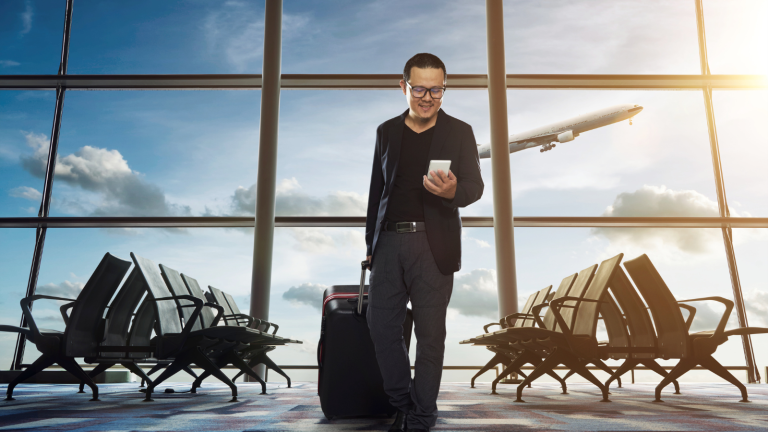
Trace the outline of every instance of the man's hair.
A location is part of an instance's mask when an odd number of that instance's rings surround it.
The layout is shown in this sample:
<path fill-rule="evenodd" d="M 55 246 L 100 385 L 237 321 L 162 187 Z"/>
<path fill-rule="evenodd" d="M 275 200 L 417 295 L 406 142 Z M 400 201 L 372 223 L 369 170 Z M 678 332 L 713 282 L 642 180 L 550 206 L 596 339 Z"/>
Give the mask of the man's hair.
<path fill-rule="evenodd" d="M 416 67 L 423 69 L 430 68 L 443 70 L 444 77 L 443 84 L 445 85 L 447 78 L 446 68 L 443 62 L 435 55 L 428 53 L 419 53 L 410 58 L 405 65 L 403 73 L 403 78 L 406 82 L 410 82 L 411 68 Z"/>

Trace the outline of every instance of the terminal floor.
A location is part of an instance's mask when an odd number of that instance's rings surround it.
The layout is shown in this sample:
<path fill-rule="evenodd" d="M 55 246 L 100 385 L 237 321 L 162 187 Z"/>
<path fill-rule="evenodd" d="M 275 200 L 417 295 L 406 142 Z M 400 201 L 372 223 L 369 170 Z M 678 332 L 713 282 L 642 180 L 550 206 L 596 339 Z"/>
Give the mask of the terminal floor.
<path fill-rule="evenodd" d="M 100 384 L 101 402 L 89 402 L 90 394 L 76 394 L 76 385 L 19 385 L 14 394 L 16 401 L 0 402 L 0 430 L 127 431 L 385 431 L 391 420 L 359 418 L 329 421 L 323 416 L 316 393 L 316 383 L 295 383 L 292 389 L 270 383 L 267 395 L 261 395 L 259 385 L 238 383 L 240 401 L 229 403 L 229 389 L 222 385 L 206 383 L 199 393 L 155 393 L 155 402 L 144 403 L 135 384 Z M 561 395 L 556 384 L 540 383 L 524 393 L 525 403 L 514 403 L 514 386 L 503 385 L 499 395 L 491 395 L 489 383 L 479 383 L 477 388 L 470 389 L 468 383 L 443 383 L 438 402 L 440 417 L 434 431 L 519 431 L 540 430 L 601 431 L 659 430 L 670 431 L 741 431 L 768 430 L 768 385 L 748 385 L 751 403 L 739 403 L 739 392 L 732 386 L 722 383 L 681 383 L 682 395 L 663 394 L 664 403 L 652 403 L 654 384 L 625 384 L 624 388 L 612 389 L 611 403 L 600 403 L 599 392 L 589 384 L 571 384 L 568 395 Z M 187 385 L 176 383 L 168 386 L 179 392 L 189 389 Z M 5 386 L 0 384 L 0 394 L 5 394 Z"/>

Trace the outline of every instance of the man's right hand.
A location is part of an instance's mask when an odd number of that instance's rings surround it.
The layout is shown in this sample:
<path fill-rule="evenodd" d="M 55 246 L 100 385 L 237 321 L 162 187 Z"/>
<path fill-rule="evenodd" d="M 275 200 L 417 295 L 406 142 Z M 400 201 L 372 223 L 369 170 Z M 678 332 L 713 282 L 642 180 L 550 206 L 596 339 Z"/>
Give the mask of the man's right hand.
<path fill-rule="evenodd" d="M 367 256 L 366 259 L 367 262 L 368 260 L 369 266 L 370 266 L 372 262 L 372 256 Z"/>

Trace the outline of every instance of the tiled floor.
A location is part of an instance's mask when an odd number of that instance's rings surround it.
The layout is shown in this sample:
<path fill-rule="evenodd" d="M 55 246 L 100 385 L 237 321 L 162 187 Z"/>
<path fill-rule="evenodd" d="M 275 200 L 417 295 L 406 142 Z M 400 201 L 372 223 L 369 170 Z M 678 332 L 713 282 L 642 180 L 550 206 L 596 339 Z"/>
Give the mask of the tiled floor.
<path fill-rule="evenodd" d="M 293 431 L 387 430 L 390 419 L 351 419 L 328 421 L 321 411 L 314 383 L 296 383 L 291 389 L 271 384 L 267 395 L 261 395 L 258 385 L 238 383 L 240 401 L 229 403 L 229 391 L 224 385 L 208 384 L 198 393 L 156 393 L 155 402 L 145 403 L 135 384 L 101 384 L 101 402 L 89 402 L 90 394 L 76 394 L 76 385 L 19 385 L 15 392 L 16 401 L 0 403 L 0 430 L 135 431 Z M 440 417 L 434 430 L 449 431 L 577 430 L 582 431 L 652 430 L 681 431 L 725 430 L 738 431 L 768 430 L 768 385 L 748 385 L 751 403 L 739 403 L 739 392 L 731 385 L 720 383 L 681 383 L 682 395 L 663 394 L 664 403 L 652 403 L 654 384 L 629 384 L 612 390 L 611 403 L 599 403 L 599 392 L 590 384 L 571 384 L 568 395 L 561 395 L 556 384 L 541 383 L 525 392 L 526 403 L 513 403 L 514 386 L 500 387 L 501 395 L 491 395 L 488 383 L 480 383 L 476 389 L 470 389 L 468 383 L 443 383 L 438 401 Z M 189 389 L 187 385 L 172 384 L 178 392 Z M 5 386 L 0 386 L 0 392 L 5 393 Z"/>

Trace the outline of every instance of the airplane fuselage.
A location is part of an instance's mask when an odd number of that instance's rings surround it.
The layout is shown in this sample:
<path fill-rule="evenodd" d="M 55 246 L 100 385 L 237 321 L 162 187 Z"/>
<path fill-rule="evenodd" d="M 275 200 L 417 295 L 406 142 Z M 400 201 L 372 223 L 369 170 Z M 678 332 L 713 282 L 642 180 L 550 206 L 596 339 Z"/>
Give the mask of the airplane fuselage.
<path fill-rule="evenodd" d="M 570 119 L 543 126 L 509 136 L 509 154 L 532 147 L 543 146 L 542 151 L 547 151 L 554 147 L 554 143 L 558 143 L 571 141 L 582 133 L 605 126 L 625 120 L 630 119 L 643 110 L 642 106 L 630 104 L 621 104 L 578 116 Z M 490 158 L 490 143 L 478 145 L 479 158 Z"/>

